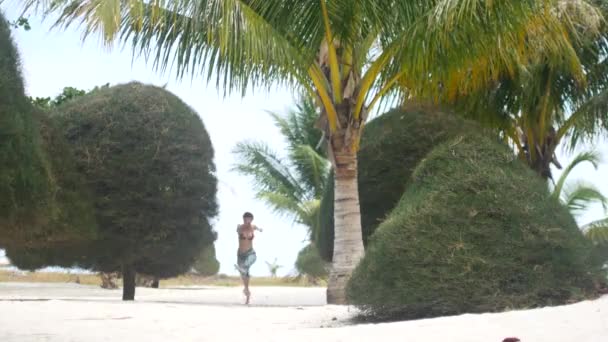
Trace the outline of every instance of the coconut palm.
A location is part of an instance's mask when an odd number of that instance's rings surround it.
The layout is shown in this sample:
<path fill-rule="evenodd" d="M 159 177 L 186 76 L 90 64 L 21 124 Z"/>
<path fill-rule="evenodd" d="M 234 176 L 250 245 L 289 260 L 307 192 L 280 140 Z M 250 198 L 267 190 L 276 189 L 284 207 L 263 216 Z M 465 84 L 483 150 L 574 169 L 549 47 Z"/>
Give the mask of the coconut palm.
<path fill-rule="evenodd" d="M 98 32 L 108 44 L 119 40 L 134 47 L 134 51 L 152 59 L 157 68 L 163 70 L 170 64 L 175 65 L 178 75 L 202 73 L 229 92 L 239 90 L 244 93 L 254 87 L 270 87 L 281 84 L 305 90 L 316 97 L 321 113 L 316 124 L 323 132 L 335 173 L 335 247 L 327 294 L 329 303 L 345 303 L 344 286 L 364 252 L 362 240 L 357 184 L 357 151 L 360 137 L 370 110 L 388 94 L 404 100 L 412 89 L 424 94 L 469 92 L 529 61 L 545 60 L 575 68 L 582 78 L 583 73 L 565 26 L 577 24 L 586 18 L 575 13 L 563 20 L 547 7 L 557 0 L 468 1 L 464 0 L 397 1 L 393 0 L 59 0 L 26 0 L 26 7 L 59 13 L 58 25 L 65 27 L 75 22 L 83 23 L 85 37 Z"/>
<path fill-rule="evenodd" d="M 585 77 L 581 79 L 579 71 L 568 65 L 543 61 L 517 66 L 513 73 L 505 75 L 491 86 L 453 100 L 465 115 L 497 129 L 503 137 L 515 147 L 520 157 L 535 171 L 545 179 L 552 179 L 551 164 L 561 170 L 562 166 L 557 159 L 555 152 L 562 142 L 567 142 L 572 151 L 581 142 L 587 142 L 608 132 L 608 62 L 606 58 L 608 51 L 608 27 L 602 17 L 602 11 L 588 3 L 578 1 L 558 1 L 553 10 L 562 19 L 567 10 L 569 16 L 575 15 L 588 18 L 587 25 L 568 26 L 567 34 L 576 38 L 573 47 Z"/>
<path fill-rule="evenodd" d="M 239 142 L 234 150 L 238 161 L 233 169 L 238 172 L 253 179 L 257 198 L 262 200 L 278 213 L 292 218 L 295 222 L 306 226 L 309 230 L 309 236 L 312 241 L 319 227 L 319 205 L 329 173 L 329 162 L 326 158 L 323 146 L 320 146 L 321 138 L 321 132 L 314 128 L 313 124 L 318 115 L 314 102 L 312 98 L 303 96 L 293 109 L 284 117 L 275 113 L 270 113 L 276 125 L 287 143 L 287 155 L 284 159 L 266 143 L 253 141 Z"/>

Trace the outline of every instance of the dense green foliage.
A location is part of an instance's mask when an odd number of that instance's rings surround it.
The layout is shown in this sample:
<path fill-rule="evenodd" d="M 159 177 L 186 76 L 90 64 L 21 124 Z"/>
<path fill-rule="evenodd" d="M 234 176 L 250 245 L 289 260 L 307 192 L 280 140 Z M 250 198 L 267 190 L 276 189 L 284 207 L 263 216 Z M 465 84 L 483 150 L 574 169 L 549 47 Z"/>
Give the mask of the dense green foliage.
<path fill-rule="evenodd" d="M 4 17 L 0 13 L 0 166 L 0 231 L 0 243 L 4 244 L 13 238 L 28 225 L 36 225 L 45 219 L 43 214 L 29 216 L 40 210 L 48 210 L 52 186 L 47 162 L 43 152 L 40 147 L 41 138 L 34 118 L 33 111 L 25 96 L 23 80 L 21 74 L 19 56 L 11 37 L 10 27 Z"/>
<path fill-rule="evenodd" d="M 49 97 L 28 97 L 29 101 L 35 106 L 42 109 L 49 109 L 57 107 L 62 105 L 69 101 L 95 91 L 102 89 L 106 89 L 109 87 L 109 83 L 100 87 L 98 86 L 89 91 L 84 90 L 72 87 L 64 87 L 61 93 L 53 98 Z"/>
<path fill-rule="evenodd" d="M 460 119 L 440 108 L 418 104 L 409 106 L 403 109 L 394 109 L 370 121 L 366 126 L 362 139 L 359 154 L 358 173 L 363 240 L 367 246 L 367 239 L 403 195 L 412 172 L 417 165 L 433 147 L 467 130 L 479 129 L 472 124 Z M 331 261 L 333 250 L 333 231 L 334 227 L 333 214 L 334 187 L 331 180 L 327 186 L 320 206 L 321 228 L 317 240 L 317 245 L 324 260 Z"/>
<path fill-rule="evenodd" d="M 326 262 L 322 259 L 317 248 L 313 244 L 309 244 L 301 250 L 298 254 L 295 265 L 297 270 L 300 275 L 305 275 L 312 279 L 324 278 L 328 276 L 328 266 Z"/>
<path fill-rule="evenodd" d="M 12 40 L 9 25 L 0 14 L 0 166 L 0 245 L 41 245 L 49 243 L 62 243 L 92 238 L 95 227 L 87 192 L 82 190 L 82 180 L 73 169 L 65 141 L 49 122 L 45 115 L 32 106 L 25 95 L 23 81 L 21 74 L 18 53 Z"/>
<path fill-rule="evenodd" d="M 125 266 L 132 267 L 136 272 L 160 278 L 171 277 L 188 271 L 204 246 L 216 240 L 208 220 L 217 213 L 216 194 L 217 183 L 211 143 L 199 116 L 175 96 L 160 88 L 133 83 L 96 91 L 58 107 L 51 118 L 69 143 L 77 168 L 93 195 L 96 221 L 99 227 L 98 237 L 93 241 L 57 250 L 52 247 L 41 251 L 45 258 L 36 258 L 36 250 L 25 253 L 6 251 L 16 266 L 35 268 L 55 263 L 63 266 L 74 265 L 106 272 L 120 271 Z"/>
<path fill-rule="evenodd" d="M 509 148 L 488 138 L 473 134 L 459 137 L 435 148 L 414 171 L 411 183 L 397 206 L 375 232 L 365 257 L 353 274 L 348 289 L 350 300 L 371 316 L 382 319 L 407 319 L 562 304 L 594 295 L 598 281 L 605 278 L 600 262 L 567 209 L 549 194 L 546 183 L 517 158 Z"/>
<path fill-rule="evenodd" d="M 220 264 L 216 258 L 216 253 L 214 244 L 210 244 L 202 248 L 200 253 L 193 266 L 193 268 L 199 275 L 206 276 L 212 276 L 218 273 L 220 268 Z"/>

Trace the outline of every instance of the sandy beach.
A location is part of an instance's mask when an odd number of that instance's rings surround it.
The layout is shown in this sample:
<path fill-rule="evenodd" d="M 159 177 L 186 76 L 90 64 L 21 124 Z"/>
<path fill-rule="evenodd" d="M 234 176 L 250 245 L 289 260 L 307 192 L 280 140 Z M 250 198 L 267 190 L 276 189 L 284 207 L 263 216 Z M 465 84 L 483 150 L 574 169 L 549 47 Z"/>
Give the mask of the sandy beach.
<path fill-rule="evenodd" d="M 325 288 L 267 287 L 253 288 L 252 304 L 248 307 L 242 304 L 243 297 L 239 288 L 219 287 L 182 287 L 159 289 L 137 288 L 136 302 L 121 302 L 119 290 L 104 290 L 98 287 L 66 284 L 0 283 L 0 342 L 49 341 L 306 341 L 426 341 L 499 342 L 506 337 L 515 336 L 526 342 L 550 341 L 595 342 L 605 341 L 608 334 L 608 297 L 565 306 L 494 314 L 466 315 L 414 321 L 379 324 L 354 324 L 351 319 L 357 313 L 353 307 L 325 305 Z"/>

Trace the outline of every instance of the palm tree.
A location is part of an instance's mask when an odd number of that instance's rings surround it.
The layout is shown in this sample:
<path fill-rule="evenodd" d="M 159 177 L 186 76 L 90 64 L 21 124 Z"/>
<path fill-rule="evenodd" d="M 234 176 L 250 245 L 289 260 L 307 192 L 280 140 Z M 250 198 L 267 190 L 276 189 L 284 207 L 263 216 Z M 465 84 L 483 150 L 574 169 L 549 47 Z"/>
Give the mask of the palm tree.
<path fill-rule="evenodd" d="M 234 168 L 237 172 L 253 178 L 256 190 L 256 197 L 264 201 L 277 213 L 291 217 L 295 222 L 306 226 L 309 230 L 310 241 L 314 240 L 320 224 L 319 211 L 320 202 L 329 174 L 329 164 L 321 144 L 321 132 L 313 127 L 318 115 L 313 99 L 309 97 L 303 96 L 296 105 L 295 109 L 291 111 L 284 117 L 274 113 L 270 113 L 275 123 L 287 143 L 287 158 L 281 158 L 268 144 L 261 142 L 239 142 L 234 150 L 238 161 Z"/>
<path fill-rule="evenodd" d="M 371 109 L 388 94 L 404 100 L 410 91 L 459 93 L 476 89 L 527 61 L 544 59 L 578 68 L 579 64 L 565 26 L 577 24 L 586 17 L 574 14 L 564 21 L 546 6 L 555 0 L 468 1 L 462 0 L 397 1 L 393 0 L 98 0 L 28 0 L 25 7 L 60 13 L 58 25 L 65 27 L 74 22 L 84 23 L 85 37 L 97 31 L 108 44 L 118 40 L 133 46 L 134 52 L 152 58 L 156 67 L 162 69 L 175 62 L 178 75 L 204 73 L 228 92 L 239 90 L 244 93 L 252 87 L 270 87 L 281 84 L 305 90 L 316 98 L 321 113 L 315 125 L 323 131 L 335 175 L 335 247 L 327 294 L 329 303 L 346 303 L 345 284 L 364 253 L 357 185 L 357 151 L 362 131 Z"/>
<path fill-rule="evenodd" d="M 563 204 L 568 207 L 572 214 L 577 216 L 589 208 L 592 203 L 600 203 L 606 211 L 608 204 L 608 199 L 594 185 L 584 182 L 577 182 L 572 185 L 567 184 L 567 180 L 571 173 L 575 168 L 583 163 L 589 163 L 597 170 L 602 159 L 599 153 L 594 152 L 583 152 L 577 155 L 573 160 L 564 170 L 556 183 L 552 192 L 552 196 L 557 199 L 560 199 Z M 608 246 L 608 217 L 582 225 L 581 229 L 585 235 L 595 244 Z"/>
<path fill-rule="evenodd" d="M 516 149 L 520 157 L 538 174 L 546 179 L 552 179 L 551 165 L 562 168 L 556 157 L 555 151 L 565 139 L 569 139 L 568 144 L 572 151 L 579 142 L 591 140 L 608 131 L 608 40 L 608 27 L 602 18 L 602 14 L 596 7 L 582 1 L 557 1 L 554 10 L 558 17 L 563 17 L 566 11 L 589 18 L 588 25 L 568 26 L 566 34 L 575 37 L 573 47 L 580 64 L 576 69 L 565 64 L 542 60 L 526 65 L 520 65 L 510 74 L 505 74 L 491 86 L 461 97 L 448 100 L 455 102 L 461 111 L 467 116 L 497 129 L 505 140 L 511 143 Z M 581 79 L 580 70 L 585 74 Z"/>

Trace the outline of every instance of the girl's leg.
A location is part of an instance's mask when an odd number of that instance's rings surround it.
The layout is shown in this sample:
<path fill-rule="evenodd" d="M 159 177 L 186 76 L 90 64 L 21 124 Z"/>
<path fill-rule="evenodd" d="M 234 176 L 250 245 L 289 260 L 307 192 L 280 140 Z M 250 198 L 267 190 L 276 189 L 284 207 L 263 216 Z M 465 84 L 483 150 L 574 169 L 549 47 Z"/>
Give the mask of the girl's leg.
<path fill-rule="evenodd" d="M 244 287 L 244 293 L 246 297 L 246 303 L 244 304 L 249 304 L 250 299 L 249 282 L 250 278 L 249 276 L 245 276 L 243 277 Z"/>
<path fill-rule="evenodd" d="M 250 296 L 249 284 L 250 278 L 249 269 L 255 262 L 257 258 L 255 253 L 250 253 L 252 254 L 248 255 L 243 263 L 243 267 L 246 271 L 247 272 L 243 275 L 243 279 L 245 290 L 244 288 L 244 293 L 246 296 L 246 304 L 249 304 Z"/>

